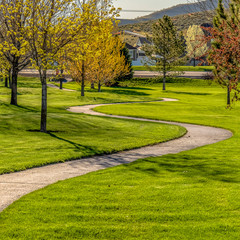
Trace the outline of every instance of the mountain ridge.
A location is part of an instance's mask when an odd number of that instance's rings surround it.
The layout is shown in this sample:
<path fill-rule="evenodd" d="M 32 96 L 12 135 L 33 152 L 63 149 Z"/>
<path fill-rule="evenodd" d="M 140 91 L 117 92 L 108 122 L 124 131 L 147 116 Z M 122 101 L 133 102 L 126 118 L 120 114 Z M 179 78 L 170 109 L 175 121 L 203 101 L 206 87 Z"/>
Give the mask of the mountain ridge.
<path fill-rule="evenodd" d="M 133 19 L 117 19 L 121 22 L 119 22 L 119 26 L 123 26 L 123 25 L 139 23 L 154 20 L 161 18 L 165 15 L 172 17 L 185 14 L 189 14 L 198 12 L 202 12 L 202 6 L 204 5 L 207 11 L 208 10 L 212 10 L 217 6 L 218 0 L 206 0 L 201 2 L 201 6 L 200 4 L 195 2 L 193 3 L 180 4 L 154 12 L 148 15 L 140 17 Z"/>

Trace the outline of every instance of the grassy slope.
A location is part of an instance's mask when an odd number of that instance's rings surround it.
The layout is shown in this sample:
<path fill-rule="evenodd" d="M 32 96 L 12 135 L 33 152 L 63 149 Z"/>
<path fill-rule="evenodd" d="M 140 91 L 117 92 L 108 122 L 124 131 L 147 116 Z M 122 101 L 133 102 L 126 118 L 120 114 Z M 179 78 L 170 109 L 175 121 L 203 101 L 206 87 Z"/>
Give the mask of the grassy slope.
<path fill-rule="evenodd" d="M 127 92 L 114 92 L 115 90 L 107 89 L 102 93 L 91 92 L 87 93 L 87 97 L 79 97 L 79 92 L 66 92 L 55 89 L 49 89 L 48 127 L 49 133 L 46 134 L 35 131 L 39 129 L 40 119 L 39 107 L 40 101 L 40 87 L 39 82 L 34 79 L 22 80 L 19 82 L 19 107 L 9 106 L 9 90 L 0 85 L 0 140 L 1 138 L 0 151 L 1 155 L 0 162 L 0 174 L 55 162 L 59 162 L 72 159 L 76 159 L 81 157 L 118 151 L 137 147 L 167 140 L 179 136 L 184 133 L 184 130 L 177 127 L 161 125 L 162 124 L 147 124 L 134 121 L 118 120 L 113 120 L 108 118 L 87 116 L 82 114 L 73 114 L 65 110 L 68 106 L 72 106 L 86 104 L 91 104 L 103 102 L 148 100 L 155 97 L 145 94 L 138 96 L 136 90 L 130 90 Z"/>
<path fill-rule="evenodd" d="M 129 105 L 108 106 L 99 108 L 102 112 L 162 119 L 183 121 L 228 128 L 234 132 L 234 137 L 226 141 L 178 154 L 140 160 L 133 163 L 93 173 L 58 183 L 24 197 L 0 214 L 0 239 L 34 239 L 152 239 L 194 239 L 235 240 L 239 238 L 240 228 L 239 211 L 239 203 L 240 199 L 239 190 L 240 173 L 239 150 L 240 138 L 239 134 L 240 114 L 239 103 L 231 110 L 225 110 L 225 94 L 222 89 L 214 86 L 209 86 L 204 82 L 199 80 L 198 83 L 167 84 L 167 93 L 161 93 L 161 97 L 173 97 L 178 98 L 180 102 L 137 104 L 133 107 Z M 152 86 L 142 92 L 156 94 L 158 88 Z"/>

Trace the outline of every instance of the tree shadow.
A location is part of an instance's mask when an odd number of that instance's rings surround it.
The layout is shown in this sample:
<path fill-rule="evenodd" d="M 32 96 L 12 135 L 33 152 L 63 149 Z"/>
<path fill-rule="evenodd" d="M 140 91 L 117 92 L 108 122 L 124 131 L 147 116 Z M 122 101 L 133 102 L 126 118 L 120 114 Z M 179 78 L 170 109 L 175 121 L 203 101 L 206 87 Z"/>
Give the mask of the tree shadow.
<path fill-rule="evenodd" d="M 131 90 L 121 89 L 115 89 L 107 90 L 109 89 L 105 89 L 101 92 L 106 93 L 104 92 L 109 93 L 117 94 L 126 95 L 141 96 L 148 96 L 151 95 L 144 92 L 135 91 Z"/>
<path fill-rule="evenodd" d="M 102 93 L 103 92 L 109 91 L 110 92 L 118 90 L 124 90 L 125 92 L 126 88 L 128 90 L 154 90 L 154 89 L 146 87 L 130 87 L 120 86 L 118 87 L 109 87 L 109 89 L 102 89 Z M 86 89 L 86 92 L 97 92 L 99 91 L 95 88 L 96 89 Z M 80 88 L 79 89 L 80 91 Z"/>
<path fill-rule="evenodd" d="M 8 108 L 13 110 L 17 108 L 18 109 L 24 110 L 22 111 L 24 112 L 35 112 L 35 113 L 39 112 L 37 109 L 29 107 L 25 107 L 20 105 L 11 105 L 0 100 L 0 105 L 5 106 L 3 107 L 8 107 Z"/>
<path fill-rule="evenodd" d="M 126 87 L 120 86 L 122 87 L 113 87 L 113 89 L 123 89 L 138 90 L 154 90 L 152 88 L 142 87 Z"/>
<path fill-rule="evenodd" d="M 134 171 L 139 171 L 156 177 L 160 177 L 166 172 L 167 172 L 183 176 L 184 177 L 190 178 L 193 180 L 206 181 L 211 180 L 223 182 L 228 183 L 240 183 L 239 172 L 235 167 L 225 163 L 219 162 L 215 162 L 204 158 L 188 155 L 175 156 L 170 154 L 162 157 L 149 158 L 143 159 L 131 164 L 125 165 L 125 167 Z"/>
<path fill-rule="evenodd" d="M 39 112 L 37 109 L 29 107 L 25 107 L 20 105 L 15 106 L 20 109 L 25 110 L 31 112 L 35 112 L 35 113 Z"/>
<path fill-rule="evenodd" d="M 198 95 L 202 96 L 201 95 L 205 96 L 208 95 L 212 95 L 209 93 L 204 93 L 190 92 L 186 92 L 172 91 L 167 91 L 165 92 L 177 94 L 193 95 Z"/>
<path fill-rule="evenodd" d="M 54 138 L 65 142 L 71 145 L 76 149 L 80 151 L 82 151 L 92 153 L 97 153 L 97 149 L 93 147 L 84 145 L 77 143 L 76 143 L 72 141 L 56 135 L 55 133 L 60 132 L 58 131 L 48 131 L 47 134 Z"/>

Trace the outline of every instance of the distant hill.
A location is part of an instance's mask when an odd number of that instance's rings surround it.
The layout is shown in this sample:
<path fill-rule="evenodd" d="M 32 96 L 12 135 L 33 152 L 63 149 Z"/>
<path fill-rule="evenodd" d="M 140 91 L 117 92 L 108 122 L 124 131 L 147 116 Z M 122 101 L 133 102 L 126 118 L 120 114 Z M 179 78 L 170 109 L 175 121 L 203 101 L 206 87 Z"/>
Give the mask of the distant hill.
<path fill-rule="evenodd" d="M 119 22 L 120 20 L 119 25 L 119 26 L 123 26 L 124 25 L 138 23 L 138 21 L 133 19 L 117 19 Z"/>
<path fill-rule="evenodd" d="M 208 17 L 212 14 L 211 13 L 210 11 L 208 16 L 205 12 L 195 12 L 197 13 L 185 14 L 172 17 L 171 17 L 175 26 L 176 26 L 177 30 L 182 31 L 183 31 L 187 30 L 190 25 L 200 25 L 204 23 L 208 23 L 210 24 L 212 23 L 212 19 Z M 149 20 L 151 21 L 146 21 L 137 23 L 124 25 L 119 27 L 120 30 L 124 30 L 145 34 L 151 35 L 152 31 L 152 25 L 158 20 Z M 131 35 L 132 40 L 130 44 L 135 40 Z"/>
<path fill-rule="evenodd" d="M 148 21 L 155 20 L 161 18 L 165 15 L 172 17 L 179 15 L 187 14 L 191 13 L 202 12 L 203 9 L 202 8 L 203 4 L 206 8 L 206 10 L 213 10 L 213 8 L 217 6 L 218 0 L 206 0 L 201 2 L 201 6 L 197 3 L 193 3 L 181 4 L 165 9 L 161 10 L 162 11 L 157 11 L 151 14 L 141 17 L 134 19 L 120 19 L 119 18 L 120 22 L 119 26 L 123 26 L 123 25 L 139 23 Z"/>

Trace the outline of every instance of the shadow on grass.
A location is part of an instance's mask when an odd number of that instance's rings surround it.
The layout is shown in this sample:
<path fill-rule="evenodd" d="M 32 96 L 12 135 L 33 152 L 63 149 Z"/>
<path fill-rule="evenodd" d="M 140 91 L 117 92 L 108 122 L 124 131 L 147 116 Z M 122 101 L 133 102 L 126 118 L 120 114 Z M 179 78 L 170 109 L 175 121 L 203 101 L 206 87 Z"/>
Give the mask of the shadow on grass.
<path fill-rule="evenodd" d="M 156 177 L 161 177 L 165 175 L 164 172 L 168 172 L 179 176 L 190 178 L 189 183 L 197 180 L 201 181 L 206 181 L 211 180 L 224 182 L 229 183 L 239 183 L 240 181 L 238 171 L 234 166 L 228 165 L 218 161 L 217 162 L 209 160 L 205 158 L 197 157 L 189 155 L 174 156 L 170 154 L 162 157 L 144 159 L 128 165 L 125 165 L 125 167 L 133 171 L 140 171 L 144 173 L 149 174 Z"/>
<path fill-rule="evenodd" d="M 87 146 L 77 143 L 76 143 L 72 141 L 56 135 L 55 133 L 58 131 L 53 132 L 55 131 L 50 131 L 46 134 L 48 134 L 52 137 L 65 142 L 72 145 L 74 148 L 80 151 L 83 151 L 84 149 L 84 152 L 93 153 L 97 153 L 97 149 L 93 147 Z"/>
<path fill-rule="evenodd" d="M 39 112 L 39 111 L 35 109 L 30 107 L 26 107 L 19 105 L 15 106 L 20 109 L 25 110 L 27 111 L 36 113 Z"/>
<path fill-rule="evenodd" d="M 34 108 L 29 107 L 25 107 L 20 105 L 15 106 L 17 105 L 12 105 L 4 102 L 0 100 L 0 105 L 8 108 L 9 110 L 12 109 L 13 111 L 17 109 L 20 110 L 24 110 L 21 112 L 33 112 L 35 113 L 40 112 Z"/>
<path fill-rule="evenodd" d="M 111 89 L 122 89 L 126 90 L 124 89 L 137 90 L 152 90 L 154 89 L 150 88 L 145 87 L 147 88 L 139 87 L 126 87 L 120 86 L 122 87 L 114 87 Z"/>
<path fill-rule="evenodd" d="M 172 91 L 165 91 L 168 93 L 180 94 L 191 95 L 201 95 L 199 96 L 204 95 L 202 96 L 207 95 L 212 95 L 208 93 L 204 93 L 190 92 L 186 92 Z"/>
<path fill-rule="evenodd" d="M 125 90 L 153 90 L 152 88 L 144 87 L 130 87 L 121 86 L 117 87 L 109 87 L 109 89 L 102 89 L 101 93 L 102 92 L 116 93 L 116 91 L 124 91 L 128 92 Z M 94 92 L 98 93 L 98 91 L 95 87 L 95 89 L 86 89 L 86 92 Z M 80 91 L 80 88 L 79 89 Z"/>
<path fill-rule="evenodd" d="M 151 95 L 144 92 L 135 91 L 131 90 L 123 89 L 113 89 L 109 90 L 111 89 L 107 90 L 109 89 L 105 89 L 101 92 L 105 93 L 109 93 L 118 94 L 127 95 L 142 96 L 147 96 Z"/>

